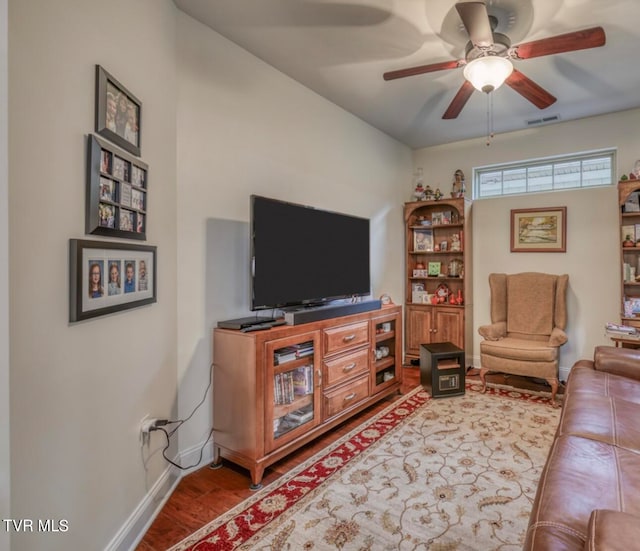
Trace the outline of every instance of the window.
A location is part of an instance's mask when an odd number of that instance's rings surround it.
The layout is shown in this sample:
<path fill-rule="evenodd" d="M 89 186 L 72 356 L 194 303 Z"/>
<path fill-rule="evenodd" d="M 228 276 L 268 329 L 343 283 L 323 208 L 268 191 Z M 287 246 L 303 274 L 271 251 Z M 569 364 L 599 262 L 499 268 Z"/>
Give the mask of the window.
<path fill-rule="evenodd" d="M 473 170 L 474 192 L 474 199 L 479 199 L 507 195 L 554 191 L 610 185 L 614 183 L 615 148 L 562 156 L 550 157 L 476 168 Z"/>

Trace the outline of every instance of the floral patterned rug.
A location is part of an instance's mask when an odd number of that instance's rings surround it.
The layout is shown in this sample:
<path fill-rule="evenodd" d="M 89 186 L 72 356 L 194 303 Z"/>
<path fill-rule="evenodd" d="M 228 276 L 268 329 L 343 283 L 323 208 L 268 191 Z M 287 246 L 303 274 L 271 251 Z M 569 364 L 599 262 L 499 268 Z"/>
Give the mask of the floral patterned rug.
<path fill-rule="evenodd" d="M 482 395 L 479 384 L 468 384 L 465 396 L 432 399 L 419 387 L 311 459 L 178 544 L 170 551 L 275 550 L 427 550 L 431 551 L 521 549 L 538 480 L 559 421 L 560 409 L 552 407 L 547 396 L 494 386 Z"/>

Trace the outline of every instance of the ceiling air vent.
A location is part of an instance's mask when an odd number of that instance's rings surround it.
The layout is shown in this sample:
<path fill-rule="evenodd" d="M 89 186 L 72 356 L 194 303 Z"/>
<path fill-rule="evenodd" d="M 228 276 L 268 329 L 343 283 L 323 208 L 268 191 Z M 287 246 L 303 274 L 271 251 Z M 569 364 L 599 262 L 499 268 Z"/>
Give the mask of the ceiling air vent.
<path fill-rule="evenodd" d="M 535 119 L 527 120 L 526 122 L 527 126 L 532 126 L 546 124 L 560 120 L 560 119 L 559 115 L 551 115 L 549 116 Z"/>

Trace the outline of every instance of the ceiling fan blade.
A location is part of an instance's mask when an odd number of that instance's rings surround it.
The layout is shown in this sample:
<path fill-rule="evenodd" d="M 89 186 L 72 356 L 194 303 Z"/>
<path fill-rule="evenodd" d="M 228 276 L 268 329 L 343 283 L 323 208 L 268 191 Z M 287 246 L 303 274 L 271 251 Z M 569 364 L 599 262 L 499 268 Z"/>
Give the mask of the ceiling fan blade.
<path fill-rule="evenodd" d="M 526 43 L 515 46 L 512 50 L 512 57 L 520 59 L 526 59 L 554 54 L 598 47 L 603 46 L 606 41 L 605 33 L 602 27 L 594 27 L 592 28 L 583 30 L 555 36 Z"/>
<path fill-rule="evenodd" d="M 471 41 L 475 46 L 484 47 L 490 47 L 493 43 L 493 34 L 485 3 L 478 1 L 473 2 L 459 2 L 455 6 L 469 35 Z"/>
<path fill-rule="evenodd" d="M 457 68 L 465 64 L 465 60 L 452 60 L 433 64 L 418 66 L 410 68 L 402 69 L 384 73 L 383 77 L 385 81 L 397 79 L 437 71 Z"/>
<path fill-rule="evenodd" d="M 557 99 L 552 95 L 522 73 L 514 68 L 514 70 L 505 82 L 509 86 L 540 109 L 543 109 L 553 104 Z"/>
<path fill-rule="evenodd" d="M 442 119 L 454 119 L 458 116 L 470 97 L 473 93 L 475 89 L 469 81 L 465 80 L 463 84 L 456 94 L 443 116 Z"/>

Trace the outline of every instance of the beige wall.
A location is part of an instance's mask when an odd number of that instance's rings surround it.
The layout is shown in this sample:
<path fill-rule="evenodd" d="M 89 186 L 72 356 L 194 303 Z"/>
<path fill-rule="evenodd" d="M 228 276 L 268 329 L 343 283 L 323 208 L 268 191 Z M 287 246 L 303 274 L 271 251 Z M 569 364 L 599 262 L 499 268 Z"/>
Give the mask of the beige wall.
<path fill-rule="evenodd" d="M 478 326 L 489 322 L 488 274 L 494 272 L 541 271 L 555 273 L 568 273 L 570 277 L 568 343 L 562 347 L 560 363 L 565 372 L 578 359 L 592 356 L 594 345 L 611 343 L 604 335 L 604 323 L 619 319 L 620 280 L 617 192 L 615 186 L 607 188 L 508 197 L 475 201 L 473 205 L 473 231 L 474 345 L 474 360 L 479 366 L 479 345 Z M 631 170 L 640 150 L 640 139 L 636 130 L 640 124 L 640 109 L 498 135 L 488 148 L 484 139 L 471 140 L 414 151 L 414 166 L 424 168 L 426 179 L 432 186 L 439 185 L 448 192 L 454 168 L 462 168 L 471 187 L 472 168 L 490 164 L 611 147 L 617 147 L 617 163 L 616 178 Z M 510 210 L 516 208 L 558 206 L 567 205 L 567 253 L 511 253 L 509 243 Z"/>
<path fill-rule="evenodd" d="M 402 203 L 405 199 L 403 186 L 410 180 L 412 151 L 285 76 L 188 16 L 178 14 L 179 101 L 178 106 L 178 281 L 178 347 L 181 415 L 188 415 L 202 396 L 212 356 L 211 332 L 217 321 L 248 314 L 248 233 L 224 249 L 220 243 L 226 237 L 215 233 L 210 227 L 245 227 L 249 221 L 249 196 L 253 193 L 370 218 L 372 235 L 373 295 L 389 292 L 398 301 L 402 301 Z M 186 454 L 195 453 L 211 427 L 211 409 L 205 406 L 180 433 L 180 448 Z M 224 279 L 225 265 L 237 271 L 230 285 Z M 313 262 L 313 251 L 304 251 L 304 262 Z"/>
<path fill-rule="evenodd" d="M 10 518 L 10 458 L 9 445 L 10 441 L 9 376 L 9 292 L 8 269 L 9 254 L 8 249 L 8 172 L 7 85 L 8 64 L 7 37 L 7 0 L 0 0 L 0 418 L 4 420 L 0 425 L 0 512 L 1 518 Z M 8 549 L 9 543 L 9 533 L 3 530 L 0 534 L 0 549 Z"/>
<path fill-rule="evenodd" d="M 110 1 L 42 0 L 9 0 L 9 203 L 10 215 L 11 450 L 12 518 L 68 520 L 68 532 L 59 534 L 32 533 L 12 537 L 12 550 L 104 549 L 167 467 L 160 454 L 144 459 L 139 444 L 139 422 L 146 413 L 170 416 L 176 407 L 176 160 L 175 143 L 176 127 L 175 5 L 169 0 Z M 68 239 L 84 238 L 86 135 L 94 130 L 95 63 L 101 64 L 142 101 L 142 159 L 149 164 L 148 228 L 147 243 L 158 246 L 158 303 L 76 324 L 68 324 Z"/>

